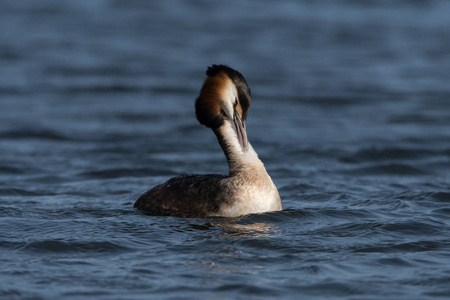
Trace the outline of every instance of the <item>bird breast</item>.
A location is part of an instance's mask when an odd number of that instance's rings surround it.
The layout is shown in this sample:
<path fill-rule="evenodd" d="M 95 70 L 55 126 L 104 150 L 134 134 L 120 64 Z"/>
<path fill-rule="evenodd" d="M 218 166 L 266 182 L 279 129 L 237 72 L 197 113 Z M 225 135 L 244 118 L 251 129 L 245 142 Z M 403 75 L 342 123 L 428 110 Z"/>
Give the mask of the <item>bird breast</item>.
<path fill-rule="evenodd" d="M 276 187 L 267 173 L 264 167 L 260 168 L 254 168 L 250 167 L 244 172 L 238 173 L 223 180 L 222 185 L 228 201 L 222 205 L 218 213 L 221 216 L 234 217 L 254 213 L 260 213 L 270 211 L 276 211 L 282 209 L 280 196 Z"/>

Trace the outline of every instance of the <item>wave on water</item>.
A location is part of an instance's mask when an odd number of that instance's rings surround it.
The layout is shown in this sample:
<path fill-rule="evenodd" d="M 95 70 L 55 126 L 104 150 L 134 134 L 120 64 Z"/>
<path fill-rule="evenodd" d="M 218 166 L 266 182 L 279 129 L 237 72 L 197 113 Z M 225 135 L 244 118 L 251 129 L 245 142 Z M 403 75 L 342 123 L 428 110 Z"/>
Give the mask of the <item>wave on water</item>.
<path fill-rule="evenodd" d="M 369 166 L 346 170 L 340 173 L 347 175 L 360 176 L 419 176 L 430 175 L 429 173 L 419 168 L 408 165 L 402 164 L 385 164 L 387 165 L 382 164 L 382 165 Z"/>
<path fill-rule="evenodd" d="M 96 241 L 70 242 L 58 240 L 46 240 L 44 241 L 35 241 L 27 243 L 23 246 L 21 250 L 29 252 L 45 254 L 43 253 L 87 253 L 91 252 L 106 253 L 114 253 L 126 251 L 131 250 L 126 247 L 107 241 Z"/>
<path fill-rule="evenodd" d="M 165 169 L 143 168 L 112 168 L 114 169 L 109 169 L 93 171 L 85 172 L 78 174 L 81 178 L 88 179 L 103 179 L 114 178 L 135 177 L 161 176 L 168 176 L 172 175 L 173 176 L 178 174 L 170 170 Z"/>
<path fill-rule="evenodd" d="M 341 161 L 347 163 L 355 163 L 368 162 L 381 161 L 416 160 L 425 159 L 429 157 L 441 155 L 445 155 L 445 151 L 440 151 L 432 149 L 422 148 L 403 148 L 397 147 L 379 148 L 375 148 L 371 147 L 373 148 L 362 149 L 350 155 L 344 156 L 340 158 Z"/>
<path fill-rule="evenodd" d="M 0 132 L 0 139 L 23 139 L 21 140 L 38 139 L 47 140 L 62 141 L 71 140 L 71 138 L 64 134 L 53 129 L 44 128 L 36 127 L 27 127 L 29 128 L 15 129 Z"/>

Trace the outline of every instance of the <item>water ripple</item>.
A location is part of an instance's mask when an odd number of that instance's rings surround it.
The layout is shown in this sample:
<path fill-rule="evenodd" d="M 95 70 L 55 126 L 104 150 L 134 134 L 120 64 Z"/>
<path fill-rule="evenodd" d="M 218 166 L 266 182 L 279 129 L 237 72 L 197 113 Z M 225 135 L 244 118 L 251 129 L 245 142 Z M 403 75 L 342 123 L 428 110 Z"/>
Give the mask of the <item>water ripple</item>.
<path fill-rule="evenodd" d="M 51 140 L 58 141 L 71 140 L 67 136 L 61 133 L 51 129 L 31 127 L 29 128 L 16 129 L 0 132 L 0 139 L 23 139 L 27 140 L 30 139 L 34 139 Z"/>
<path fill-rule="evenodd" d="M 114 253 L 128 251 L 130 250 L 127 247 L 113 243 L 108 241 L 74 242 L 70 242 L 58 240 L 46 240 L 42 241 L 35 241 L 26 243 L 21 249 L 28 252 L 45 254 L 46 253 L 87 253 L 91 252 L 106 253 Z"/>
<path fill-rule="evenodd" d="M 355 252 L 360 252 L 383 253 L 410 253 L 425 252 L 434 251 L 442 249 L 447 249 L 449 246 L 449 242 L 447 241 L 442 242 L 426 240 L 411 242 L 391 244 L 356 247 L 352 250 Z"/>
<path fill-rule="evenodd" d="M 377 165 L 352 169 L 343 171 L 340 172 L 346 175 L 359 176 L 417 176 L 430 175 L 429 173 L 419 168 L 404 164 L 380 164 L 382 165 Z"/>
<path fill-rule="evenodd" d="M 432 150 L 426 149 L 420 149 L 394 148 L 393 147 L 387 148 L 375 148 L 371 148 L 358 150 L 357 152 L 350 155 L 341 157 L 341 161 L 346 162 L 352 163 L 371 162 L 375 161 L 404 160 L 412 160 L 423 159 L 431 156 L 435 156 L 440 154 L 440 152 Z"/>

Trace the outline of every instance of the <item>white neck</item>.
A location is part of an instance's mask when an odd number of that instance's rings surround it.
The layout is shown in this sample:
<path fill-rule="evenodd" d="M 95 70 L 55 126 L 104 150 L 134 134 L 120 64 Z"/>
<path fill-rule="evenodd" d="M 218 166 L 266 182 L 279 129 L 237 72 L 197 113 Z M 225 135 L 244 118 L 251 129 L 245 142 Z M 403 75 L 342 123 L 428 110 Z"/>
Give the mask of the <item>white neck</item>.
<path fill-rule="evenodd" d="M 244 152 L 239 142 L 238 137 L 230 122 L 225 120 L 224 125 L 214 130 L 220 144 L 226 156 L 229 166 L 229 176 L 232 176 L 238 173 L 244 173 L 250 171 L 250 169 L 261 168 L 265 170 L 264 166 L 262 162 L 253 148 L 249 142 L 248 145 L 248 149 Z"/>

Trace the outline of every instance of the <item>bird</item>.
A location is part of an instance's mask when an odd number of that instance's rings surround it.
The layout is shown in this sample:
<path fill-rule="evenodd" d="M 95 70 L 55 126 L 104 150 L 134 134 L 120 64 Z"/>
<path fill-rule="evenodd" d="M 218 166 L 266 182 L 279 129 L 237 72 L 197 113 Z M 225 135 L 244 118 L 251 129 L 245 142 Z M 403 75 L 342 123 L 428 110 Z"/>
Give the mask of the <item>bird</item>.
<path fill-rule="evenodd" d="M 170 216 L 186 218 L 217 217 L 238 217 L 252 214 L 283 210 L 282 202 L 278 190 L 255 151 L 247 139 L 246 120 L 252 102 L 250 89 L 243 75 L 238 71 L 226 65 L 210 65 L 206 71 L 206 78 L 195 102 L 195 113 L 199 123 L 211 129 L 214 133 L 226 157 L 229 168 L 229 175 L 223 175 L 212 174 L 206 175 L 180 175 L 152 188 L 141 195 L 133 206 L 147 215 L 160 216 Z"/>

